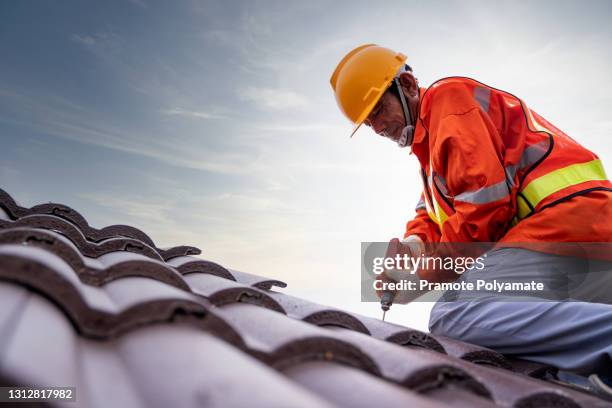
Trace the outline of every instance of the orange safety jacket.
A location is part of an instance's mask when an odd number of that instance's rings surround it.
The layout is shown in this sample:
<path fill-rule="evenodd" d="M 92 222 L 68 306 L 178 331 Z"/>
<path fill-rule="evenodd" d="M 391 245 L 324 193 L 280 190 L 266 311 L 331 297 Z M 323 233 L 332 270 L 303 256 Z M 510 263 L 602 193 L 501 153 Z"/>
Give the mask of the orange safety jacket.
<path fill-rule="evenodd" d="M 529 108 L 523 101 L 511 94 L 488 86 L 469 78 L 451 77 L 437 81 L 426 89 L 421 89 L 419 109 L 412 150 L 419 160 L 424 190 L 416 209 L 417 216 L 407 223 L 405 237 L 415 233 L 426 242 L 612 242 L 612 185 L 606 176 L 602 163 L 595 154 L 586 149 Z"/>

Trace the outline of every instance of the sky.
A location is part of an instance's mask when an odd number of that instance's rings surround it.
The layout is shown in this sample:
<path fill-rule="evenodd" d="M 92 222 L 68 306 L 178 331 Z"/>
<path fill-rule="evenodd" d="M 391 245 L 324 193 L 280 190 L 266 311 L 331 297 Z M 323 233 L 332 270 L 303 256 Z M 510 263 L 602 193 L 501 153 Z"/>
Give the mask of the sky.
<path fill-rule="evenodd" d="M 352 47 L 373 42 L 405 53 L 422 87 L 448 75 L 468 76 L 521 97 L 534 110 L 600 156 L 609 175 L 612 168 L 612 81 L 608 80 L 612 67 L 612 1 L 545 1 L 155 1 L 149 0 L 63 1 L 0 1 L 0 185 L 25 207 L 49 201 L 67 204 L 82 213 L 94 227 L 128 223 L 143 230 L 161 247 L 188 244 L 202 248 L 204 258 L 231 268 L 287 281 L 287 293 L 380 318 L 379 305 L 360 302 L 360 243 L 402 237 L 406 221 L 412 218 L 421 189 L 416 158 L 365 127 L 349 140 L 351 126 L 338 110 L 328 80 L 337 63 Z M 388 319 L 426 330 L 430 303 L 393 307 Z"/>

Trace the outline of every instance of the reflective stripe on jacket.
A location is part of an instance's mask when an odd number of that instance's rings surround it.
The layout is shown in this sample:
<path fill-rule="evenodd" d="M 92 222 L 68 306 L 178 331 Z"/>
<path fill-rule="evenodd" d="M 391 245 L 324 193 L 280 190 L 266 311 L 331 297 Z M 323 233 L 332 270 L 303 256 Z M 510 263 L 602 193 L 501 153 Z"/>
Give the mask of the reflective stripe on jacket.
<path fill-rule="evenodd" d="M 529 108 L 523 101 L 511 94 L 490 87 L 469 78 L 453 77 L 440 80 L 421 92 L 419 115 L 412 150 L 420 161 L 423 186 L 422 204 L 417 209 L 417 217 L 408 223 L 405 236 L 417 233 L 427 242 L 439 242 L 497 241 L 502 239 L 510 229 L 530 228 L 524 234 L 513 231 L 515 239 L 537 239 L 537 225 L 526 222 L 530 217 L 563 202 L 598 191 L 598 207 L 609 209 L 612 204 L 612 186 L 598 157 L 565 134 Z M 559 234 L 554 234 L 557 241 L 572 241 L 583 238 L 572 235 L 572 230 L 559 219 Z M 597 233 L 607 235 L 592 237 L 593 241 L 610 240 L 610 227 Z M 593 214 L 584 214 L 585 222 L 602 222 Z M 564 205 L 568 212 L 572 205 Z"/>

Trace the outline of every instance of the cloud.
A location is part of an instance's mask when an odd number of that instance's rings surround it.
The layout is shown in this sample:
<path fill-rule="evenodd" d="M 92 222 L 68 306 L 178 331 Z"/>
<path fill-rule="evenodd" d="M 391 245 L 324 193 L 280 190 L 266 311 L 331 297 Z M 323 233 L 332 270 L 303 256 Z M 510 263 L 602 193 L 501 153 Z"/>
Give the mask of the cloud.
<path fill-rule="evenodd" d="M 106 118 L 63 99 L 36 93 L 28 94 L 4 88 L 0 84 L 0 109 L 13 114 L 10 120 L 13 124 L 29 128 L 41 133 L 84 144 L 103 147 L 154 159 L 175 166 L 224 174 L 243 174 L 255 171 L 259 165 L 252 160 L 257 156 L 257 146 L 248 150 L 243 147 L 238 151 L 226 137 L 220 141 L 224 145 L 214 148 L 203 145 L 194 150 L 193 143 L 202 136 L 189 133 L 168 137 L 162 130 L 152 129 L 132 130 L 114 126 Z"/>
<path fill-rule="evenodd" d="M 85 46 L 91 46 L 95 45 L 97 41 L 94 37 L 87 35 L 73 34 L 70 38 L 72 39 L 71 40 L 81 44 Z"/>
<path fill-rule="evenodd" d="M 324 135 L 329 133 L 336 134 L 348 133 L 350 131 L 350 127 L 348 124 L 345 126 L 322 123 L 292 123 L 286 124 L 270 123 L 257 126 L 257 129 L 268 132 L 289 133 L 307 133 L 311 134 L 315 133 Z"/>
<path fill-rule="evenodd" d="M 187 110 L 180 108 L 171 108 L 173 109 L 168 109 L 161 111 L 164 115 L 175 116 L 181 116 L 190 118 L 203 119 L 226 119 L 227 116 L 212 112 L 200 111 L 195 111 Z"/>
<path fill-rule="evenodd" d="M 219 173 L 224 174 L 232 174 L 247 173 L 253 169 L 246 165 L 237 165 L 237 163 L 248 163 L 250 155 L 231 151 L 215 152 L 201 148 L 194 150 L 190 145 L 151 143 L 151 140 L 164 140 L 164 137 L 150 135 L 146 136 L 140 134 L 82 124 L 58 121 L 32 127 L 42 132 L 73 141 L 102 147 L 155 159 L 168 164 L 180 167 Z"/>
<path fill-rule="evenodd" d="M 280 110 L 302 108 L 307 108 L 310 104 L 305 95 L 288 89 L 278 89 L 254 87 L 250 86 L 238 91 L 239 98 L 243 100 L 257 103 L 257 105 L 269 110 Z"/>
<path fill-rule="evenodd" d="M 178 207 L 176 197 L 171 197 L 167 194 L 130 195 L 126 194 L 119 195 L 114 191 L 108 191 L 85 192 L 77 193 L 77 196 L 98 206 L 108 211 L 100 211 L 94 207 L 88 210 L 92 214 L 87 217 L 89 222 L 95 225 L 94 220 L 100 225 L 110 225 L 120 223 L 131 225 L 142 230 L 153 239 L 157 246 L 162 247 L 186 244 L 191 245 L 200 245 L 200 234 L 196 231 L 201 228 L 192 224 L 186 225 L 181 223 L 177 216 L 183 209 Z"/>
<path fill-rule="evenodd" d="M 71 40 L 83 46 L 88 51 L 102 60 L 108 63 L 112 63 L 117 62 L 118 56 L 122 53 L 123 45 L 123 41 L 116 33 L 108 31 L 101 31 L 94 34 L 79 34 L 75 33 L 70 36 Z"/>
<path fill-rule="evenodd" d="M 131 217 L 157 222 L 168 219 L 168 214 L 172 213 L 173 209 L 172 203 L 166 202 L 152 201 L 150 197 L 133 198 L 119 197 L 108 192 L 97 192 L 93 193 L 79 193 L 78 196 L 93 202 L 98 205 L 116 210 L 125 214 Z"/>

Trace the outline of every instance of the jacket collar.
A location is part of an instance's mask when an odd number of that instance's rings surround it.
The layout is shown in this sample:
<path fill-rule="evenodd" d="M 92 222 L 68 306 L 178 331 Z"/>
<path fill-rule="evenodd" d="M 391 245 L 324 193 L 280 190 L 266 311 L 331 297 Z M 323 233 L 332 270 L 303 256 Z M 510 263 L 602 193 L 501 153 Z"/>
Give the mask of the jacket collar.
<path fill-rule="evenodd" d="M 414 134 L 413 142 L 411 146 L 411 153 L 414 153 L 422 164 L 429 162 L 429 157 L 428 134 L 423 122 L 425 114 L 423 107 L 423 96 L 427 90 L 427 88 L 419 88 L 419 93 L 418 114 Z"/>

